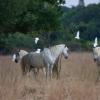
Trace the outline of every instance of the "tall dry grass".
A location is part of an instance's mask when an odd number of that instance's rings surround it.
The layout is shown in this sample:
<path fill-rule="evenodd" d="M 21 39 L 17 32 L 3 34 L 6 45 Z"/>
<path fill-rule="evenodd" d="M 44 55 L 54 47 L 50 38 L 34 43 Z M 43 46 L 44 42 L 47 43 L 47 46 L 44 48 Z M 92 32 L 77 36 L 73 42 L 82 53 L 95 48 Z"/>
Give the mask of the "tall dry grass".
<path fill-rule="evenodd" d="M 72 53 L 69 57 L 69 59 L 65 60 L 63 57 L 62 61 L 62 65 L 60 77 L 58 80 L 54 78 L 54 79 L 46 81 L 42 71 L 40 72 L 38 77 L 37 80 L 34 78 L 34 74 L 32 73 L 30 73 L 30 75 L 23 77 L 21 74 L 20 64 L 17 64 L 11 61 L 11 56 L 0 56 L 0 100 L 100 100 L 100 85 L 99 81 L 98 84 L 95 84 L 95 82 L 97 75 L 97 68 L 95 63 L 93 62 L 92 55 L 91 53 Z"/>

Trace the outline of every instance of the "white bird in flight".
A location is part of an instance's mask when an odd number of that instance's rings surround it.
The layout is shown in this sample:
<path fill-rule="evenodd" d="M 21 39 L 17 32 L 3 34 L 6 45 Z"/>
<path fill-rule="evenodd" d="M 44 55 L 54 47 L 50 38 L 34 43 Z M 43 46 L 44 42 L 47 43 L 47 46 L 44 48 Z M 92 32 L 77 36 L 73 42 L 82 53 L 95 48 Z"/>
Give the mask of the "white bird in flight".
<path fill-rule="evenodd" d="M 76 34 L 75 38 L 78 39 L 80 39 L 80 34 L 79 30 Z"/>
<path fill-rule="evenodd" d="M 94 43 L 94 47 L 96 47 L 98 44 L 98 40 L 96 36 Z"/>
<path fill-rule="evenodd" d="M 35 39 L 35 43 L 36 45 L 39 40 L 39 38 L 37 36 Z"/>

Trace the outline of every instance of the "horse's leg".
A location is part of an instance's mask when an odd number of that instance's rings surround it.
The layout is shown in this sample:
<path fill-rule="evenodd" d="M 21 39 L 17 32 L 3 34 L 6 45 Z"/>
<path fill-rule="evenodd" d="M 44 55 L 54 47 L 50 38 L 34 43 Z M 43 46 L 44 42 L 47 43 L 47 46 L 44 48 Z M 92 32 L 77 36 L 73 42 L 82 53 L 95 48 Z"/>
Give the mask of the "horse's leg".
<path fill-rule="evenodd" d="M 35 68 L 35 73 L 36 79 L 38 76 L 40 68 L 39 70 L 39 68 Z"/>
<path fill-rule="evenodd" d="M 53 64 L 49 66 L 49 75 L 51 81 L 52 77 L 52 76 Z"/>
<path fill-rule="evenodd" d="M 30 65 L 27 64 L 26 67 L 25 72 L 29 75 L 31 71 L 34 73 L 35 78 L 36 78 L 36 74 L 37 74 L 34 66 Z"/>
<path fill-rule="evenodd" d="M 26 73 L 25 72 L 25 68 L 23 66 L 22 71 L 22 72 L 23 77 Z"/>
<path fill-rule="evenodd" d="M 46 77 L 46 68 L 44 67 L 43 66 L 42 71 Z"/>
<path fill-rule="evenodd" d="M 62 53 L 59 58 L 59 63 L 58 74 L 58 78 L 60 78 L 60 74 L 61 68 L 61 63 Z"/>
<path fill-rule="evenodd" d="M 35 78 L 36 80 L 37 76 L 37 73 L 36 68 L 32 66 L 32 68 L 31 69 L 34 75 L 33 75 Z"/>
<path fill-rule="evenodd" d="M 59 56 L 58 58 L 56 68 L 57 80 L 59 77 L 59 70 L 58 72 L 59 66 Z"/>
<path fill-rule="evenodd" d="M 52 71 L 52 75 L 54 78 L 56 74 L 56 78 L 58 73 L 57 72 L 58 63 L 58 59 L 57 59 L 54 64 Z"/>
<path fill-rule="evenodd" d="M 48 76 L 49 72 L 49 66 L 51 65 L 47 64 L 46 67 L 46 81 Z"/>
<path fill-rule="evenodd" d="M 48 72 L 48 65 L 46 68 L 46 79 L 47 81 L 47 77 L 48 75 L 47 76 Z"/>
<path fill-rule="evenodd" d="M 37 68 L 37 75 L 39 72 L 39 68 Z"/>
<path fill-rule="evenodd" d="M 24 76 L 26 74 L 25 71 L 25 67 L 26 67 L 24 62 L 22 60 L 21 62 L 21 67 L 22 75 Z"/>
<path fill-rule="evenodd" d="M 32 66 L 27 64 L 25 68 L 25 72 L 27 75 L 28 76 L 29 76 Z"/>
<path fill-rule="evenodd" d="M 35 79 L 37 79 L 37 68 L 34 68 L 34 71 Z"/>
<path fill-rule="evenodd" d="M 57 79 L 60 77 L 60 73 L 61 65 L 61 56 L 60 54 L 56 61 L 53 68 L 54 69 L 53 72 L 54 70 L 53 75 L 55 71 Z"/>
<path fill-rule="evenodd" d="M 41 69 L 37 68 L 37 70 L 36 74 L 38 75 L 39 74 L 39 70 Z"/>
<path fill-rule="evenodd" d="M 29 65 L 24 65 L 23 70 L 23 75 L 26 75 L 27 73 L 27 66 Z"/>
<path fill-rule="evenodd" d="M 97 74 L 96 84 L 99 80 L 100 76 L 100 66 L 96 66 L 98 67 L 97 71 L 98 69 L 98 76 Z"/>

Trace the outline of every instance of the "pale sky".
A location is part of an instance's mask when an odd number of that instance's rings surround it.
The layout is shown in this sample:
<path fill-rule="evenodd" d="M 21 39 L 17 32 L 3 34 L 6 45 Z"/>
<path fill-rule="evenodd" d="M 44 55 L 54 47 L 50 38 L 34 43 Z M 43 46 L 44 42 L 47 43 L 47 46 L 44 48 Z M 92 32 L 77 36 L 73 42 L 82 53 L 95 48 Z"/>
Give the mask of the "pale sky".
<path fill-rule="evenodd" d="M 67 7 L 76 6 L 78 5 L 79 0 L 66 0 L 66 4 L 65 4 Z M 96 5 L 99 1 L 100 3 L 100 0 L 83 0 L 85 1 L 85 5 L 96 3 Z"/>

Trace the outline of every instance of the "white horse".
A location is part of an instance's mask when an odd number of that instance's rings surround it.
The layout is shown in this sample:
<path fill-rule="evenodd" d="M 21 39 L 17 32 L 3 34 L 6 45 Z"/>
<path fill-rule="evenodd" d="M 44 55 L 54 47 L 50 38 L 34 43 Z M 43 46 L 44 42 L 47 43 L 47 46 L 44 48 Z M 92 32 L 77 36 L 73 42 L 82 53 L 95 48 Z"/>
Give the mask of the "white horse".
<path fill-rule="evenodd" d="M 95 62 L 97 59 L 100 55 L 100 47 L 94 47 L 93 50 L 93 55 Z"/>
<path fill-rule="evenodd" d="M 98 82 L 100 75 L 100 47 L 94 47 L 93 49 L 93 53 L 94 61 L 96 62 L 98 70 L 98 74 L 96 82 Z"/>
<path fill-rule="evenodd" d="M 56 45 L 49 48 L 44 48 L 43 53 L 43 58 L 45 63 L 47 67 L 46 68 L 46 77 L 47 77 L 49 73 L 50 79 L 52 76 L 52 71 L 55 63 L 58 58 L 61 54 L 66 58 L 68 58 L 68 48 L 64 46 L 66 45 L 64 44 L 59 44 L 61 45 Z"/>

